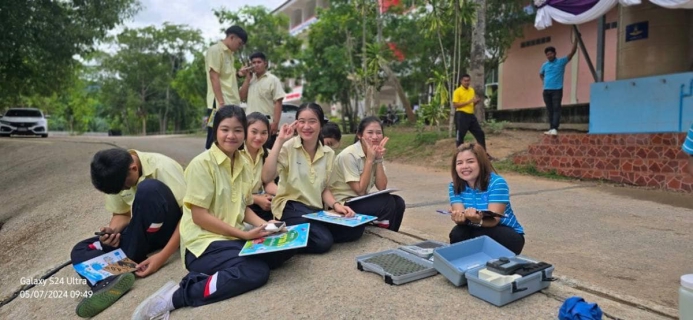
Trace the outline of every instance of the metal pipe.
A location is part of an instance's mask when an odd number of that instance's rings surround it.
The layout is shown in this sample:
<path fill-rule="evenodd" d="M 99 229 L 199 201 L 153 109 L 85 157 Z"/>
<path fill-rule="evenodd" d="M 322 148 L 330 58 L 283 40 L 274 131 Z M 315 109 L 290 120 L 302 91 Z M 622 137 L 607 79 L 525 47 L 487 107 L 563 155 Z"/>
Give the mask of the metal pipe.
<path fill-rule="evenodd" d="M 595 82 L 599 81 L 598 80 L 597 74 L 595 70 L 595 68 L 590 58 L 589 54 L 584 45 L 584 43 L 581 37 L 581 35 L 576 25 L 573 25 L 574 32 L 576 33 L 576 37 L 578 41 L 578 43 L 582 53 L 584 56 Z"/>
<path fill-rule="evenodd" d="M 605 43 L 605 35 L 606 19 L 606 15 L 602 15 L 598 20 L 597 39 L 596 68 L 596 72 L 597 78 L 596 82 L 604 82 L 604 65 Z"/>

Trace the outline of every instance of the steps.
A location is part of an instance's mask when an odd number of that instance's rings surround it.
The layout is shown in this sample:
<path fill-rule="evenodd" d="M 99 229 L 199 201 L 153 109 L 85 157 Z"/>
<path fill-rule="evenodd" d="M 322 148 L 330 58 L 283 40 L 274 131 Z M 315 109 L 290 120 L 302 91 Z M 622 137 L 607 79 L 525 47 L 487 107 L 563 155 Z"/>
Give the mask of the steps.
<path fill-rule="evenodd" d="M 676 191 L 693 192 L 693 178 L 684 172 L 689 158 L 681 149 L 685 137 L 685 133 L 629 134 L 616 134 L 594 135 L 575 133 L 577 134 L 560 134 L 556 136 L 545 136 L 536 144 L 530 145 L 527 153 L 518 155 L 513 159 L 516 164 L 534 164 L 538 170 L 545 172 L 554 170 L 558 174 L 575 178 L 588 179 L 609 180 L 614 182 Z"/>

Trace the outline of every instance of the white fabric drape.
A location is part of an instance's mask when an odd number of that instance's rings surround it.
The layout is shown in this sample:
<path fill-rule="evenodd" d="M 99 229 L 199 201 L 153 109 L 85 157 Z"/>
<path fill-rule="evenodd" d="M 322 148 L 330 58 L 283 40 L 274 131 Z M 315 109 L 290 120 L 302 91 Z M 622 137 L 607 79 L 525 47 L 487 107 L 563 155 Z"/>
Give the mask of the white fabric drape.
<path fill-rule="evenodd" d="M 535 26 L 539 31 L 551 26 L 553 21 L 563 24 L 577 25 L 594 20 L 605 14 L 617 4 L 628 6 L 640 4 L 642 0 L 601 0 L 590 9 L 581 14 L 577 15 L 562 11 L 547 5 L 538 9 L 535 18 Z M 667 8 L 676 8 L 693 9 L 693 0 L 648 0 L 657 5 Z"/>
<path fill-rule="evenodd" d="M 676 9 L 674 8 L 693 9 L 693 0 L 648 0 L 651 2 L 657 5 L 667 8 Z"/>

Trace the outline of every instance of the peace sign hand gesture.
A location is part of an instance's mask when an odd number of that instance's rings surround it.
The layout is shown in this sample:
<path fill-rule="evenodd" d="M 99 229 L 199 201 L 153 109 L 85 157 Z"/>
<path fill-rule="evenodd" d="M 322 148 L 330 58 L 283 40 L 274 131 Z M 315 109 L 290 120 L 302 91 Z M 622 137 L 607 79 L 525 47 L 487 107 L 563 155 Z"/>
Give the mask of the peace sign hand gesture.
<path fill-rule="evenodd" d="M 277 140 L 281 141 L 282 143 L 287 141 L 288 140 L 293 137 L 294 131 L 296 127 L 297 122 L 295 120 L 294 122 L 290 124 L 286 124 L 282 125 L 282 126 L 278 133 Z"/>

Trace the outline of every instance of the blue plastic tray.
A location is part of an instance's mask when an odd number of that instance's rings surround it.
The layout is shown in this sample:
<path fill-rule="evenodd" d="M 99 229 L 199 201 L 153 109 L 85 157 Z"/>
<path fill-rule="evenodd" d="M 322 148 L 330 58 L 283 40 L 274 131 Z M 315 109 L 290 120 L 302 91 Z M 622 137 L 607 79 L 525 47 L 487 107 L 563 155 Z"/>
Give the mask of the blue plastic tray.
<path fill-rule="evenodd" d="M 515 257 L 514 253 L 486 235 L 461 242 L 453 244 L 449 246 L 435 249 L 433 255 L 434 258 L 433 263 L 434 268 L 456 286 L 462 286 L 466 284 L 465 272 L 474 268 L 485 266 L 486 262 L 503 257 Z"/>

